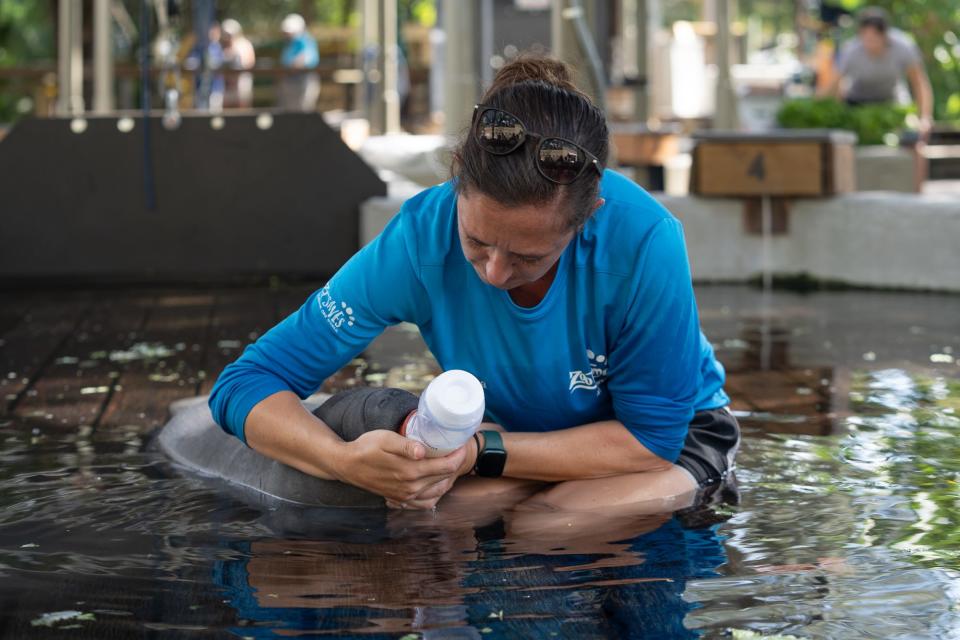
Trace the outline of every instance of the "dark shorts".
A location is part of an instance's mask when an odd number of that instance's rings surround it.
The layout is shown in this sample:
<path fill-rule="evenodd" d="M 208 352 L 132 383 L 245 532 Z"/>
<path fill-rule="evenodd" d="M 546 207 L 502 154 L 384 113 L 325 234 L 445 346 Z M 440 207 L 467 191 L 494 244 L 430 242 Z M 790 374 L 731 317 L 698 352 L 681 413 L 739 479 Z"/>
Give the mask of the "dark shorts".
<path fill-rule="evenodd" d="M 736 419 L 727 408 L 722 408 L 697 412 L 692 419 L 684 445 L 676 464 L 690 472 L 701 489 L 722 484 L 731 476 L 735 466 L 734 459 L 740 445 L 740 429 Z"/>

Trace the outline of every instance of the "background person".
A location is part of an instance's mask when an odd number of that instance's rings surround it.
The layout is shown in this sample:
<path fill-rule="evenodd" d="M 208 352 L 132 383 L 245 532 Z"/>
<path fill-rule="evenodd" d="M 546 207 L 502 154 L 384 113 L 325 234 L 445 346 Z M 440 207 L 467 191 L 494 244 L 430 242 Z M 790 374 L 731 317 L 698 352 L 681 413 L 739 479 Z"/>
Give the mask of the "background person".
<path fill-rule="evenodd" d="M 316 69 L 319 64 L 319 56 L 317 42 L 307 30 L 304 18 L 298 14 L 290 14 L 282 20 L 281 29 L 286 42 L 281 55 L 281 63 L 284 68 L 293 71 L 284 75 L 281 80 L 277 106 L 283 109 L 297 111 L 314 111 L 320 91 L 320 80 Z"/>
<path fill-rule="evenodd" d="M 880 103 L 904 103 L 909 102 L 903 80 L 907 79 L 918 111 L 919 121 L 918 129 L 923 140 L 927 137 L 932 125 L 933 93 L 919 49 L 903 32 L 891 27 L 887 13 L 882 8 L 870 7 L 858 14 L 858 33 L 856 37 L 842 46 L 837 63 L 837 77 L 821 91 L 821 95 L 840 97 L 852 105 Z"/>
<path fill-rule="evenodd" d="M 242 27 L 238 21 L 234 19 L 223 20 L 222 27 L 221 44 L 223 52 L 224 66 L 229 69 L 240 70 L 252 69 L 255 65 L 256 57 L 254 47 L 250 41 L 243 33 Z M 236 75 L 231 74 L 225 77 L 224 106 L 230 108 L 248 108 L 252 106 L 253 88 L 253 77 L 251 73 L 241 73 Z"/>
<path fill-rule="evenodd" d="M 223 49 L 220 43 L 221 29 L 219 22 L 213 21 L 209 27 L 206 40 L 198 39 L 185 60 L 185 68 L 195 73 L 195 83 L 194 108 L 217 112 L 221 111 L 223 106 L 225 82 L 221 69 L 224 63 Z"/>

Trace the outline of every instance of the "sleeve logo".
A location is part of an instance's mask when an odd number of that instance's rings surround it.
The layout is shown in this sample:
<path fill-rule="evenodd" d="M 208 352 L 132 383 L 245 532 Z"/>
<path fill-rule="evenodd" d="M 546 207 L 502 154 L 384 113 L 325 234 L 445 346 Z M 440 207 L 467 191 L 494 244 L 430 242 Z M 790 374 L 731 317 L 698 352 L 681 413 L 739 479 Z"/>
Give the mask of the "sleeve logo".
<path fill-rule="evenodd" d="M 345 323 L 349 326 L 353 326 L 355 321 L 353 314 L 353 309 L 344 301 L 339 302 L 332 297 L 328 285 L 321 290 L 317 296 L 317 302 L 321 313 L 331 327 L 335 332 L 339 332 L 340 327 Z"/>

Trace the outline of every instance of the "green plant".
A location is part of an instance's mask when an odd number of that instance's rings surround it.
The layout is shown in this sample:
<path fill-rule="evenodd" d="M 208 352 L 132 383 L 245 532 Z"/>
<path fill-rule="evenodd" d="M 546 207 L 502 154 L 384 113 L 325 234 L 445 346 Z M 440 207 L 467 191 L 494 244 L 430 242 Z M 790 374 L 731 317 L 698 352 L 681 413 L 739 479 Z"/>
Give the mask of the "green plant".
<path fill-rule="evenodd" d="M 54 24 L 50 14 L 50 3 L 38 2 L 34 0 L 1 0 L 0 5 L 0 68 L 14 67 L 52 58 L 54 54 L 55 37 Z M 0 84 L 0 123 L 10 122 L 14 121 L 32 109 L 31 88 L 21 81 L 15 80 L 3 80 Z"/>
<path fill-rule="evenodd" d="M 912 108 L 886 104 L 853 106 L 849 106 L 834 99 L 804 99 L 787 100 L 782 106 L 777 115 L 780 126 L 787 128 L 823 128 L 848 130 L 857 134 L 859 145 L 884 144 L 889 134 L 896 134 L 906 128 L 906 118 L 913 110 Z"/>

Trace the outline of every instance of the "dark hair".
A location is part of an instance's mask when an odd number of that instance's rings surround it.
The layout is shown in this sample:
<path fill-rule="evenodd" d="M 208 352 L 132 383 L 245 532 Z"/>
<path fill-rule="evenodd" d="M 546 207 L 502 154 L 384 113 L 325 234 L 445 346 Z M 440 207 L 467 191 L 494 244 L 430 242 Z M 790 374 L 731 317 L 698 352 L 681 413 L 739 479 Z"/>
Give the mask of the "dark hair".
<path fill-rule="evenodd" d="M 479 104 L 505 110 L 518 117 L 531 132 L 564 138 L 575 142 L 596 156 L 602 166 L 607 163 L 609 136 L 605 116 L 572 82 L 569 68 L 561 61 L 545 57 L 523 56 L 503 65 Z M 465 194 L 475 190 L 504 206 L 546 204 L 561 196 L 567 207 L 566 227 L 579 227 L 589 217 L 599 193 L 599 175 L 588 169 L 571 185 L 559 185 L 544 179 L 535 166 L 536 145 L 528 141 L 519 149 L 507 155 L 494 155 L 481 148 L 476 141 L 471 127 L 454 151 L 452 169 L 458 194 Z"/>
<path fill-rule="evenodd" d="M 889 15 L 885 10 L 879 7 L 867 7 L 858 13 L 858 29 L 868 28 L 872 28 L 881 34 L 885 34 L 889 27 Z"/>

